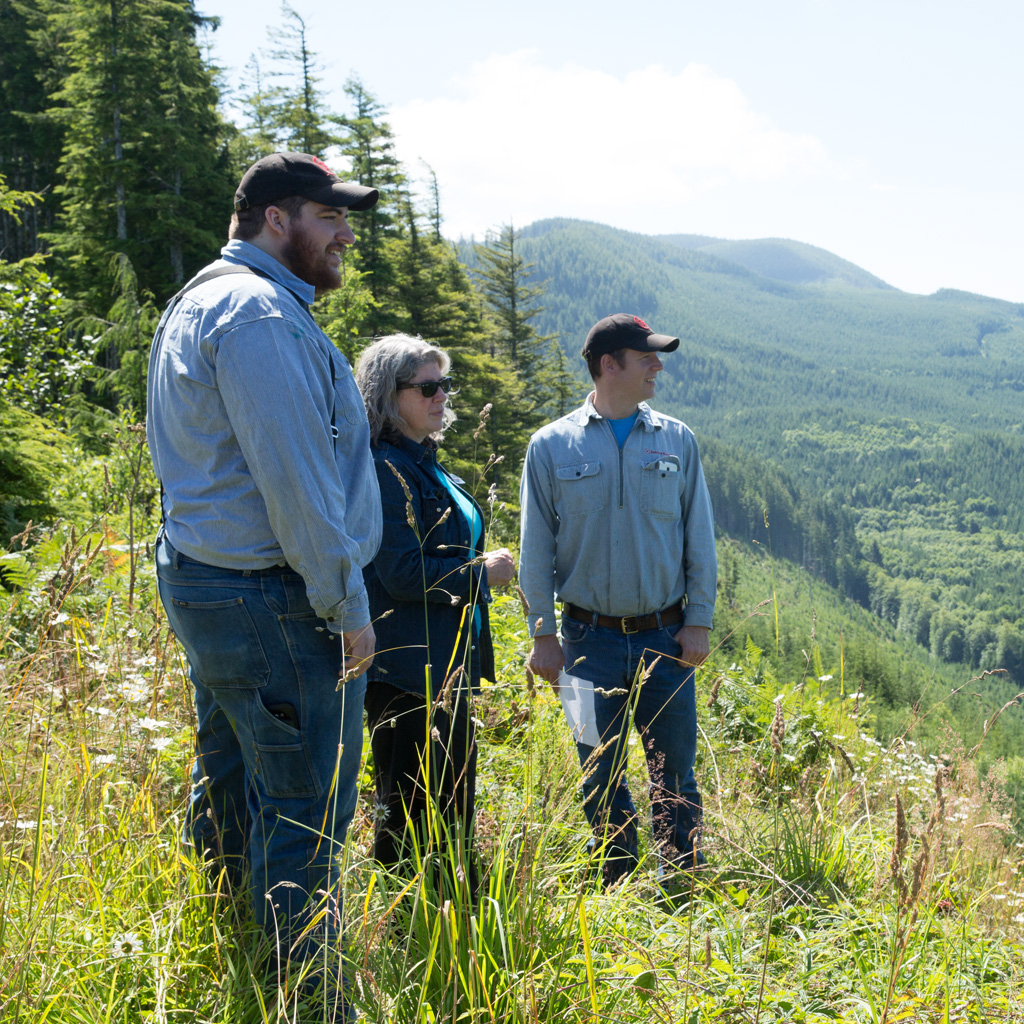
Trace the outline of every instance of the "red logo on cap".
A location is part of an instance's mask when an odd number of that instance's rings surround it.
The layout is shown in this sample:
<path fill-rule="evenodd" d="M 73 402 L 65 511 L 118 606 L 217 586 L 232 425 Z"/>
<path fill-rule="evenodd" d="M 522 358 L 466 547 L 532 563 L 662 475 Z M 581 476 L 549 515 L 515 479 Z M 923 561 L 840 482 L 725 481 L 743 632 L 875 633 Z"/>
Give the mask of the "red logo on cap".
<path fill-rule="evenodd" d="M 634 316 L 633 318 L 635 323 L 645 330 L 650 331 L 652 330 L 649 327 L 641 318 Z"/>
<path fill-rule="evenodd" d="M 328 174 L 333 176 L 334 173 L 320 158 L 313 156 L 312 161 L 316 166 L 320 168 Z"/>

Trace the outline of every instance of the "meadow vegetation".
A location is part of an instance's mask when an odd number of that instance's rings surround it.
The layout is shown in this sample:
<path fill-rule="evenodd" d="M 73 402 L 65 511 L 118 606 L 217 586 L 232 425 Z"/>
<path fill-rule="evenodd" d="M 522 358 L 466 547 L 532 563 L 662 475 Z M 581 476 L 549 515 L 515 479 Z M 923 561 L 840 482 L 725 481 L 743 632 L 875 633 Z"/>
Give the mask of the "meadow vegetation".
<path fill-rule="evenodd" d="M 897 734 L 880 739 L 872 701 L 859 689 L 829 614 L 807 617 L 786 600 L 791 565 L 745 559 L 727 543 L 724 576 L 735 581 L 712 660 L 699 673 L 700 744 L 698 772 L 707 805 L 705 844 L 714 870 L 705 876 L 662 874 L 654 848 L 632 880 L 604 891 L 588 855 L 575 756 L 557 698 L 523 671 L 528 644 L 518 600 L 501 596 L 494 617 L 500 671 L 475 708 L 482 727 L 477 836 L 486 868 L 482 899 L 474 905 L 459 886 L 438 893 L 430 867 L 456 848 L 437 826 L 411 883 L 382 871 L 367 858 L 373 812 L 371 770 L 362 773 L 363 799 L 345 851 L 344 883 L 354 1001 L 366 1020 L 383 1022 L 810 1021 L 1024 1021 L 1024 836 L 1006 791 L 1005 766 L 978 770 L 989 722 L 969 738 L 949 726 L 915 738 L 934 708 L 922 705 Z M 84 517 L 77 527 L 66 520 L 27 530 L 2 558 L 2 761 L 0 765 L 0 1021 L 63 1024 L 317 1020 L 315 1006 L 300 1016 L 293 976 L 263 976 L 264 943 L 245 906 L 217 890 L 178 842 L 193 742 L 191 685 L 156 598 L 151 554 L 152 492 L 140 434 L 126 429 L 107 458 L 82 469 L 76 484 Z M 630 764 L 634 793 L 645 793 L 641 757 Z M 781 650 L 802 640 L 802 671 Z"/>

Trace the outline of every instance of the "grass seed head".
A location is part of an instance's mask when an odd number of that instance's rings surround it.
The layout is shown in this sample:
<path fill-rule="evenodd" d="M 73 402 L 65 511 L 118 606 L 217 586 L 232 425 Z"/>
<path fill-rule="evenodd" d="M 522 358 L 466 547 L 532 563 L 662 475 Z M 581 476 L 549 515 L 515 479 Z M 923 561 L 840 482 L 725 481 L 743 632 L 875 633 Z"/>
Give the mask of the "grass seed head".
<path fill-rule="evenodd" d="M 782 750 L 782 744 L 785 734 L 785 720 L 782 705 L 782 699 L 780 695 L 775 702 L 775 711 L 771 731 L 771 747 L 777 756 L 781 756 Z"/>
<path fill-rule="evenodd" d="M 910 891 L 906 904 L 909 908 L 916 905 L 929 869 L 931 852 L 927 836 L 921 836 L 921 849 L 914 863 Z"/>
<path fill-rule="evenodd" d="M 716 705 L 722 682 L 722 676 L 718 675 L 714 680 L 712 684 L 706 706 L 710 708 Z"/>
<path fill-rule="evenodd" d="M 479 420 L 478 425 L 473 434 L 474 441 L 478 440 L 483 432 L 489 419 L 493 407 L 493 403 L 486 403 L 479 413 Z"/>

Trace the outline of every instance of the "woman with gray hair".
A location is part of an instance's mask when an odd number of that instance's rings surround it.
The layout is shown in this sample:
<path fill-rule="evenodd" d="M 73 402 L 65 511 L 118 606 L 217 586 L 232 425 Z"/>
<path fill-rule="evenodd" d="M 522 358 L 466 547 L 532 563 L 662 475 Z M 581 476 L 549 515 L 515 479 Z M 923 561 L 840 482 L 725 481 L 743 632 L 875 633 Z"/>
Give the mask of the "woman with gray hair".
<path fill-rule="evenodd" d="M 511 583 L 515 564 L 508 549 L 483 551 L 484 521 L 479 505 L 437 458 L 437 446 L 455 416 L 446 402 L 452 387 L 449 357 L 443 350 L 416 337 L 395 335 L 378 339 L 365 350 L 357 363 L 356 380 L 364 399 L 371 432 L 371 447 L 381 493 L 384 529 L 380 551 L 364 574 L 377 641 L 377 654 L 367 677 L 366 706 L 373 754 L 376 792 L 373 856 L 385 866 L 408 871 L 413 848 L 435 867 L 431 874 L 447 890 L 465 880 L 475 897 L 478 881 L 471 845 L 475 798 L 476 748 L 470 700 L 482 677 L 494 679 L 494 663 L 488 616 L 489 587 Z M 438 814 L 428 813 L 432 801 Z"/>

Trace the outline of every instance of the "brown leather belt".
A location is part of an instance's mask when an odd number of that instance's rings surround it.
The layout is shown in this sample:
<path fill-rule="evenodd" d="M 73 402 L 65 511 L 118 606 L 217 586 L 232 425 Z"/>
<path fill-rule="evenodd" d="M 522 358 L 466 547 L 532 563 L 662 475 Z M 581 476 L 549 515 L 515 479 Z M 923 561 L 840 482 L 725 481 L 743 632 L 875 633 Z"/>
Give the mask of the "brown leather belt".
<path fill-rule="evenodd" d="M 683 622 L 683 615 L 681 607 L 677 605 L 659 612 L 636 616 L 616 617 L 596 614 L 567 602 L 562 605 L 564 614 L 575 620 L 617 630 L 625 634 L 631 634 L 677 624 Z"/>

